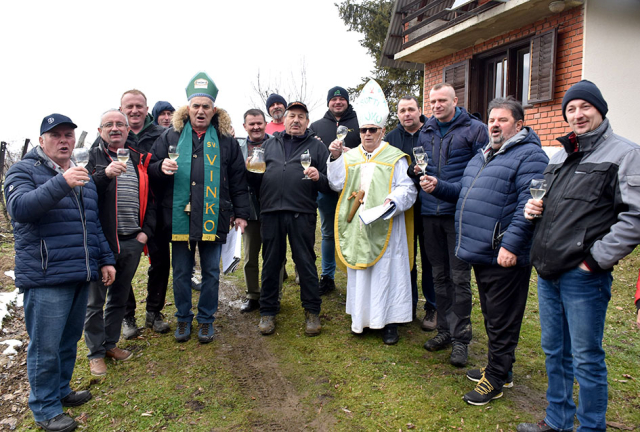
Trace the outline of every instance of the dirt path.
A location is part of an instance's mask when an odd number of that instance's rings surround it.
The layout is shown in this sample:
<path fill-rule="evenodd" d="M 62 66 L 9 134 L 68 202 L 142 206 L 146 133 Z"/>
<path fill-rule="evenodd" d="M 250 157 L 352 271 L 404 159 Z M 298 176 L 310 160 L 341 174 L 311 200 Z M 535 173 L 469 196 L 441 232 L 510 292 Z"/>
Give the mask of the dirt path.
<path fill-rule="evenodd" d="M 220 352 L 229 372 L 233 375 L 241 391 L 247 396 L 256 400 L 257 408 L 250 414 L 253 418 L 251 425 L 254 431 L 270 432 L 311 430 L 328 431 L 335 420 L 332 416 L 322 413 L 315 418 L 309 420 L 309 410 L 302 407 L 301 396 L 285 377 L 277 359 L 267 347 L 266 339 L 257 331 L 258 313 L 242 314 L 239 310 L 240 294 L 234 286 L 223 279 L 220 285 L 220 306 L 217 316 L 216 326 L 220 328 L 219 336 Z"/>

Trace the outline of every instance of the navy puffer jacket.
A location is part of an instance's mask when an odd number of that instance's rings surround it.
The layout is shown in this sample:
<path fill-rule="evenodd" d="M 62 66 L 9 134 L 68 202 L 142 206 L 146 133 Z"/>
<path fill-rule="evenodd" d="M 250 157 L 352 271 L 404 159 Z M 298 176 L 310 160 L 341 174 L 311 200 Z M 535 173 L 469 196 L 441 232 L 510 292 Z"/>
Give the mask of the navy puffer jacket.
<path fill-rule="evenodd" d="M 459 108 L 461 112 L 443 138 L 436 120 L 433 116 L 427 120 L 419 134 L 418 143 L 425 148 L 428 158 L 427 174 L 447 182 L 456 182 L 460 180 L 468 163 L 489 141 L 487 126 L 471 115 L 463 108 Z M 420 190 L 420 197 L 422 204 L 421 215 L 426 216 L 454 215 L 455 211 L 455 204 L 445 202 Z M 409 167 L 409 175 L 414 179 L 413 167 Z"/>
<path fill-rule="evenodd" d="M 98 280 L 100 268 L 106 265 L 115 265 L 115 260 L 101 228 L 98 216 L 98 196 L 94 182 L 90 182 L 75 191 L 68 186 L 63 176 L 50 167 L 35 148 L 27 154 L 23 160 L 12 165 L 7 174 L 4 187 L 8 210 L 14 230 L 16 258 L 15 263 L 16 287 L 23 289 L 46 287 Z"/>
<path fill-rule="evenodd" d="M 439 181 L 432 194 L 449 202 L 457 202 L 455 215 L 457 239 L 455 256 L 471 264 L 497 265 L 497 258 L 501 246 L 517 256 L 517 266 L 529 265 L 530 259 L 530 250 L 534 225 L 524 218 L 524 206 L 531 197 L 529 189 L 532 178 L 541 178 L 549 160 L 542 148 L 538 136 L 526 126 L 521 132 L 506 142 L 492 158 L 488 158 L 488 146 L 470 161 L 461 180 L 455 183 Z"/>

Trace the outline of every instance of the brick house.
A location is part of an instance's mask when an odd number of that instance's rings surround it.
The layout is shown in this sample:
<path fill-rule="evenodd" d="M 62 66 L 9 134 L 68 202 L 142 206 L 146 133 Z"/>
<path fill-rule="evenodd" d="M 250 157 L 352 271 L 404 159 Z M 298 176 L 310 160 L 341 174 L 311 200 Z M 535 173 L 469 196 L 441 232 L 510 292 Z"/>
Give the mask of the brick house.
<path fill-rule="evenodd" d="M 464 106 L 469 112 L 478 113 L 486 122 L 488 102 L 495 97 L 511 95 L 522 101 L 525 108 L 525 123 L 536 131 L 544 146 L 556 146 L 555 138 L 570 131 L 562 116 L 561 103 L 564 93 L 570 86 L 584 78 L 593 81 L 600 87 L 609 105 L 609 115 L 615 132 L 636 142 L 640 142 L 640 133 L 631 116 L 640 97 L 640 86 L 636 83 L 640 64 L 640 1 L 636 0 L 454 0 L 396 0 L 380 65 L 407 68 L 424 68 L 424 113 L 429 116 L 428 93 L 433 85 L 445 81 L 455 86 L 459 106 Z"/>

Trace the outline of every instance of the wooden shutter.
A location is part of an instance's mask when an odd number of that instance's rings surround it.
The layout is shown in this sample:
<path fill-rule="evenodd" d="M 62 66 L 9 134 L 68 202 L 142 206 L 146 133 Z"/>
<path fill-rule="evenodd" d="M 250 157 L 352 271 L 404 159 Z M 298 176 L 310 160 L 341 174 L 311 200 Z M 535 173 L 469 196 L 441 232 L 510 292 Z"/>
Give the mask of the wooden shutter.
<path fill-rule="evenodd" d="M 530 81 L 528 103 L 539 103 L 553 100 L 554 96 L 555 74 L 555 62 L 557 39 L 557 28 L 550 31 L 533 37 L 530 44 L 531 61 L 530 68 Z"/>
<path fill-rule="evenodd" d="M 445 67 L 443 73 L 443 82 L 453 85 L 458 101 L 457 105 L 468 109 L 468 94 L 469 72 L 469 67 L 470 61 L 466 60 L 461 62 L 451 65 Z"/>

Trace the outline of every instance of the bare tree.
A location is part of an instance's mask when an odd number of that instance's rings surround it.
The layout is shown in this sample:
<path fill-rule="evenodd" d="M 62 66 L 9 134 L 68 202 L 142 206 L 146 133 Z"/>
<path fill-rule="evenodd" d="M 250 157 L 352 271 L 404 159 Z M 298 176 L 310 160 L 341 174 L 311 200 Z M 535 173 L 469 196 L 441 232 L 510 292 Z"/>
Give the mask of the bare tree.
<path fill-rule="evenodd" d="M 273 80 L 270 78 L 264 79 L 259 69 L 255 80 L 252 84 L 253 89 L 258 99 L 252 96 L 251 101 L 255 106 L 264 107 L 267 99 L 273 92 L 284 97 L 288 102 L 299 101 L 305 103 L 310 111 L 318 107 L 322 102 L 321 98 L 317 97 L 309 87 L 308 82 L 306 62 L 303 57 L 299 71 L 290 71 L 290 77 L 283 83 L 280 76 Z"/>

